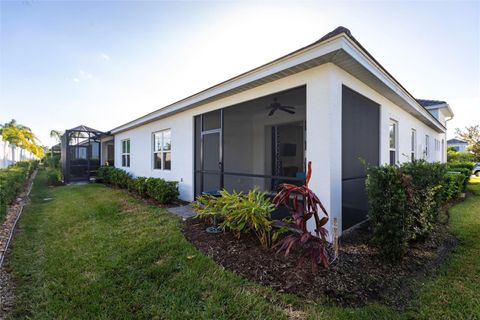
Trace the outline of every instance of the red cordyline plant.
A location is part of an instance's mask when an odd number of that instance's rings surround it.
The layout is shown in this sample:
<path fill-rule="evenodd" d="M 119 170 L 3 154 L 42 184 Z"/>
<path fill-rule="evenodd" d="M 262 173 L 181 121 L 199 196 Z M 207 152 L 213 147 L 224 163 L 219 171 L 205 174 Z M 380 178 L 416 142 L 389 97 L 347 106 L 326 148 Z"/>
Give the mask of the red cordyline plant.
<path fill-rule="evenodd" d="M 278 252 L 285 251 L 285 256 L 287 256 L 293 247 L 297 245 L 301 246 L 304 252 L 303 258 L 298 262 L 301 264 L 304 258 L 310 258 L 311 262 L 312 271 L 316 271 L 318 263 L 322 263 L 326 269 L 329 264 L 329 260 L 327 256 L 326 247 L 327 242 L 326 238 L 328 233 L 324 226 L 328 221 L 328 213 L 317 196 L 308 186 L 311 175 L 311 162 L 309 161 L 305 184 L 301 186 L 292 185 L 287 183 L 280 185 L 281 190 L 275 197 L 273 201 L 277 207 L 282 205 L 288 208 L 292 217 L 296 231 L 295 233 L 284 238 L 277 245 L 279 248 Z M 313 217 L 316 227 L 313 234 L 307 230 L 307 221 Z M 320 218 L 318 209 L 319 207 L 326 216 Z"/>

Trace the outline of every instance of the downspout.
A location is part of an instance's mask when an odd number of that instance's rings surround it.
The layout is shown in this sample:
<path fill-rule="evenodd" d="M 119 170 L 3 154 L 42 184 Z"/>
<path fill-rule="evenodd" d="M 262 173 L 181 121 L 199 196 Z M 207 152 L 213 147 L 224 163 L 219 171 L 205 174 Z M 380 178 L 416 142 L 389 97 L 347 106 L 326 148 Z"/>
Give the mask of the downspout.
<path fill-rule="evenodd" d="M 453 119 L 453 116 L 452 116 L 445 120 L 445 128 L 447 129 L 445 133 L 445 145 L 446 149 L 442 151 L 444 155 L 445 164 L 448 160 L 448 151 L 447 153 L 448 148 L 446 132 L 448 131 L 447 124 L 447 122 Z"/>

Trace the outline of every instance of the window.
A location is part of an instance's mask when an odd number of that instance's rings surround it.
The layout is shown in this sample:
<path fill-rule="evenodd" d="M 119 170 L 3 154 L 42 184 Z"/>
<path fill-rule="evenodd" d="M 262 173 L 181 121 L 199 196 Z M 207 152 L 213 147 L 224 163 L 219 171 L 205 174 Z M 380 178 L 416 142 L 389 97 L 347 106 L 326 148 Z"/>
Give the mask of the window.
<path fill-rule="evenodd" d="M 154 169 L 167 170 L 171 170 L 171 130 L 170 129 L 166 130 L 160 131 L 153 134 L 153 165 Z"/>
<path fill-rule="evenodd" d="M 413 162 L 416 158 L 416 130 L 414 129 L 412 129 L 411 136 L 411 161 Z"/>
<path fill-rule="evenodd" d="M 122 142 L 122 167 L 130 167 L 130 139 L 120 141 Z"/>
<path fill-rule="evenodd" d="M 425 157 L 428 158 L 430 153 L 429 142 L 429 137 L 427 134 L 425 137 Z"/>
<path fill-rule="evenodd" d="M 390 165 L 394 165 L 397 161 L 397 135 L 398 125 L 396 121 L 391 120 L 389 127 L 389 145 Z"/>
<path fill-rule="evenodd" d="M 440 151 L 440 140 L 436 139 L 435 140 L 435 151 Z"/>

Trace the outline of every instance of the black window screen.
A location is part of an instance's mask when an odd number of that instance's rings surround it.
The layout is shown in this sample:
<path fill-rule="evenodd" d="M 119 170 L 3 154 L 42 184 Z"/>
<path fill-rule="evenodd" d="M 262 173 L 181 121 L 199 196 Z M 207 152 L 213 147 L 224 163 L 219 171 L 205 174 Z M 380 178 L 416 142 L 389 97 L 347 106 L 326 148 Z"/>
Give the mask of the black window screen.
<path fill-rule="evenodd" d="M 366 174 L 364 162 L 370 165 L 379 165 L 379 132 L 380 109 L 378 104 L 343 85 L 342 94 L 342 227 L 344 230 L 352 226 L 361 221 L 366 219 L 368 210 L 368 201 L 365 189 L 365 182 Z"/>

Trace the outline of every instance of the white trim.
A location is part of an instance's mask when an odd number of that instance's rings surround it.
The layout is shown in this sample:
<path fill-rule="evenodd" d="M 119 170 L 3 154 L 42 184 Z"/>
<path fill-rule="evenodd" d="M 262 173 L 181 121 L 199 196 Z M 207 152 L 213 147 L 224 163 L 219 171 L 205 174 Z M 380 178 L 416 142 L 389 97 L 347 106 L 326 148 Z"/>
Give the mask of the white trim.
<path fill-rule="evenodd" d="M 416 129 L 412 128 L 411 130 L 410 143 L 411 144 L 410 149 L 410 155 L 411 161 L 417 159 L 417 133 Z"/>
<path fill-rule="evenodd" d="M 130 138 L 125 139 L 121 140 L 121 161 L 120 166 L 124 168 L 129 168 L 131 164 L 131 143 Z M 128 142 L 128 151 L 127 153 L 124 149 L 124 142 Z M 123 163 L 123 158 L 124 156 L 128 156 L 128 161 L 125 162 L 127 162 L 125 166 Z"/>
<path fill-rule="evenodd" d="M 399 134 L 399 125 L 397 120 L 391 118 L 389 121 L 389 127 L 388 133 L 389 131 L 388 140 L 389 160 L 389 164 L 392 165 L 397 164 L 399 157 L 398 153 L 399 147 L 399 140 L 398 142 Z M 392 149 L 391 144 L 391 140 L 390 129 L 393 124 L 394 134 L 394 146 Z M 392 151 L 395 152 L 395 160 L 393 164 L 391 162 L 390 154 Z"/>
<path fill-rule="evenodd" d="M 171 171 L 172 160 L 171 135 L 171 128 L 166 128 L 168 129 L 157 130 L 159 131 L 152 132 L 152 170 L 165 171 Z M 167 131 L 170 135 L 170 149 L 168 150 L 164 150 L 163 145 L 164 147 L 165 134 Z M 165 168 L 164 158 L 164 154 L 170 154 L 170 168 L 168 169 Z M 154 158 L 156 154 L 160 154 L 161 164 L 161 168 L 156 168 Z M 157 134 L 161 134 L 161 136 L 160 149 L 156 150 L 156 146 L 155 135 Z"/>

